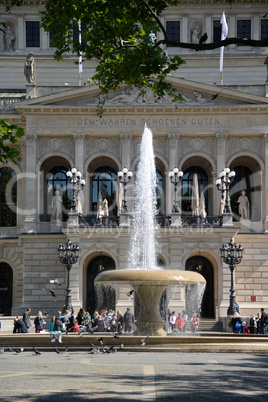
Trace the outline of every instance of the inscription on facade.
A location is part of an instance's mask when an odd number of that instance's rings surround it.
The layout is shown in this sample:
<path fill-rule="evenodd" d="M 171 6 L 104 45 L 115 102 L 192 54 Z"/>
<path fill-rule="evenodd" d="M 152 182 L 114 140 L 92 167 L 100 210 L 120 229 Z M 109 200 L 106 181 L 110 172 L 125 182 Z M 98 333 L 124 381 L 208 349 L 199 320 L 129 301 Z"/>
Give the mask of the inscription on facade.
<path fill-rule="evenodd" d="M 94 126 L 98 127 L 105 126 L 134 126 L 142 124 L 142 125 L 146 124 L 150 126 L 220 126 L 220 119 L 213 117 L 180 117 L 160 118 L 156 117 L 148 118 L 140 118 L 142 119 L 134 118 L 103 118 L 79 118 L 77 121 L 78 126 Z"/>

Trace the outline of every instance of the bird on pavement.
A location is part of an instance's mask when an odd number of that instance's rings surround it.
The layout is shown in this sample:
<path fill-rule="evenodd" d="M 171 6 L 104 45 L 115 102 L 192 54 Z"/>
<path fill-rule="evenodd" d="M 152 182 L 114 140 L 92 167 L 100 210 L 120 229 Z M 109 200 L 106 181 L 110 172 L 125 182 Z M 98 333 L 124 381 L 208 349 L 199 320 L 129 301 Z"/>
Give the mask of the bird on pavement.
<path fill-rule="evenodd" d="M 55 351 L 58 355 L 59 354 L 61 353 L 56 347 Z"/>
<path fill-rule="evenodd" d="M 34 351 L 36 355 L 41 355 L 41 352 L 34 347 L 33 346 L 33 351 Z"/>
<path fill-rule="evenodd" d="M 145 346 L 146 342 L 149 337 L 150 336 L 146 336 L 146 337 L 141 339 L 141 346 Z"/>
<path fill-rule="evenodd" d="M 103 344 L 103 338 L 102 337 L 97 339 L 102 346 Z"/>
<path fill-rule="evenodd" d="M 4 354 L 5 350 L 5 348 L 0 348 L 0 354 Z"/>

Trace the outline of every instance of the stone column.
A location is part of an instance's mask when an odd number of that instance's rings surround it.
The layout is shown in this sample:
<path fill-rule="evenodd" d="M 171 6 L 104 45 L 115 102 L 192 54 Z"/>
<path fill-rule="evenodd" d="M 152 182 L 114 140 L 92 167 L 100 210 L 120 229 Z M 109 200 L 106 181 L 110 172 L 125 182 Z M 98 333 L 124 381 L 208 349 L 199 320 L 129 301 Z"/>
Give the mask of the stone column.
<path fill-rule="evenodd" d="M 36 173 L 36 150 L 37 146 L 36 144 L 37 134 L 26 134 L 26 196 L 25 222 L 24 229 L 26 233 L 31 233 L 36 231 L 37 207 L 37 183 L 38 181 Z"/>
<path fill-rule="evenodd" d="M 208 36 L 207 43 L 213 42 L 213 32 L 211 28 L 212 27 L 211 14 L 207 14 L 205 18 L 205 32 L 202 32 L 203 35 L 206 32 Z M 206 53 L 211 53 L 212 51 L 210 50 L 209 52 L 207 49 Z"/>
<path fill-rule="evenodd" d="M 181 30 L 182 34 L 181 41 L 187 43 L 189 41 L 188 36 L 188 16 L 187 14 L 183 14 L 182 17 L 182 23 Z M 184 51 L 186 50 L 185 48 Z"/>
<path fill-rule="evenodd" d="M 25 36 L 24 32 L 24 14 L 18 14 L 18 23 L 17 28 L 18 26 L 17 38 L 18 50 L 24 50 L 24 40 Z M 23 71 L 22 69 L 22 73 L 23 75 Z"/>
<path fill-rule="evenodd" d="M 235 13 L 229 13 L 229 18 L 228 33 L 228 37 L 236 37 L 236 30 L 237 32 L 236 25 L 236 17 Z M 236 46 L 237 45 L 233 44 L 229 46 L 230 49 L 234 49 Z M 227 25 L 228 23 L 228 17 L 227 19 Z"/>
<path fill-rule="evenodd" d="M 263 188 L 262 195 L 262 212 L 263 210 L 262 217 L 262 221 L 264 218 L 264 224 L 265 232 L 268 232 L 268 201 L 267 197 L 268 185 L 268 134 L 264 134 L 265 146 L 265 168 L 264 173 L 262 176 L 262 190 Z"/>
<path fill-rule="evenodd" d="M 179 155 L 179 142 L 180 134 L 176 133 L 172 134 L 173 133 L 169 134 L 168 135 L 169 142 L 168 151 L 168 158 L 170 165 L 170 170 L 172 170 L 176 167 L 180 168 L 179 167 L 178 165 Z M 172 210 L 173 198 L 174 193 L 173 190 L 173 185 L 172 185 L 168 176 L 169 171 L 168 173 L 167 171 L 166 180 L 166 187 L 165 191 L 166 195 L 166 214 L 169 216 Z M 178 188 L 178 193 L 177 193 L 179 201 L 179 206 L 181 209 L 181 187 L 179 183 Z"/>

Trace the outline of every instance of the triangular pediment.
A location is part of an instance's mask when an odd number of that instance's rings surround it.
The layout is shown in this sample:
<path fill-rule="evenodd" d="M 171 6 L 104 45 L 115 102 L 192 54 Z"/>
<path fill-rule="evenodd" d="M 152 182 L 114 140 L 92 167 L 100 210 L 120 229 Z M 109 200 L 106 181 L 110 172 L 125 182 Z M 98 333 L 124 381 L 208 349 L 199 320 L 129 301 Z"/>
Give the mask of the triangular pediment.
<path fill-rule="evenodd" d="M 243 106 L 261 104 L 265 105 L 268 104 L 268 98 L 243 92 L 236 91 L 222 86 L 209 85 L 178 78 L 170 77 L 169 80 L 178 91 L 184 97 L 184 102 L 173 102 L 172 97 L 167 95 L 161 98 L 152 93 L 151 88 L 143 91 L 135 87 L 123 87 L 119 90 L 108 94 L 105 98 L 105 108 L 125 108 L 164 107 L 170 107 L 174 108 L 189 107 L 235 106 L 239 105 Z M 97 85 L 90 85 L 90 86 L 70 88 L 58 88 L 58 92 L 50 95 L 45 95 L 45 88 L 42 93 L 42 88 L 37 88 L 38 97 L 32 98 L 20 103 L 17 109 L 24 108 L 46 107 L 92 108 L 97 107 L 98 103 L 103 100 L 100 96 L 100 91 Z"/>

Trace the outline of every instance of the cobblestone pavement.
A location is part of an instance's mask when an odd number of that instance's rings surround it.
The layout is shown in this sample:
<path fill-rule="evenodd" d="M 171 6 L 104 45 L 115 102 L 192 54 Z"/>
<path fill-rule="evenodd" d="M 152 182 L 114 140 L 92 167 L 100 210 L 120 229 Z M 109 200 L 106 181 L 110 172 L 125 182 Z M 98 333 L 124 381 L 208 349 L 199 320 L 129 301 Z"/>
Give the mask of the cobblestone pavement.
<path fill-rule="evenodd" d="M 268 355 L 257 354 L 175 353 L 128 353 L 123 351 L 112 354 L 97 354 L 93 355 L 83 352 L 66 352 L 58 354 L 51 352 L 44 352 L 40 355 L 36 355 L 32 352 L 28 351 L 17 354 L 13 352 L 6 352 L 0 355 L 0 401 L 18 401 L 22 400 L 43 402 L 80 401 L 88 400 L 99 401 L 118 401 L 122 400 L 143 401 L 241 401 L 268 401 Z"/>

